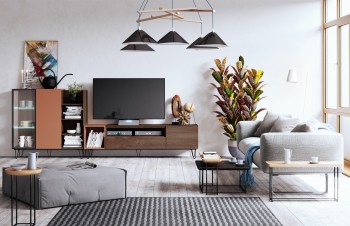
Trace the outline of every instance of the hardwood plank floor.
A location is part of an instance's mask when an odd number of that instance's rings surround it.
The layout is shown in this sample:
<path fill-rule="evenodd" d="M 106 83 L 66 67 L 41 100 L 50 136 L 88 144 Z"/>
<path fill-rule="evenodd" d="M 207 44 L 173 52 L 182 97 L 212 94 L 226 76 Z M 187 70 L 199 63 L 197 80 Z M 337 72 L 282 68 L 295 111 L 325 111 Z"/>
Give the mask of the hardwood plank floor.
<path fill-rule="evenodd" d="M 198 182 L 198 171 L 192 158 L 173 158 L 91 158 L 87 160 L 100 165 L 122 168 L 128 170 L 128 189 L 127 193 L 128 197 L 211 197 L 216 195 L 207 195 L 199 193 Z M 284 225 L 348 225 L 348 214 L 350 210 L 350 178 L 340 174 L 340 198 L 339 202 L 306 201 L 289 201 L 269 202 L 268 197 L 268 175 L 258 169 L 254 169 L 255 180 L 255 184 L 248 188 L 247 194 L 241 193 L 237 194 L 219 194 L 220 197 L 238 197 L 242 196 L 247 197 L 260 197 L 276 216 Z M 300 175 L 296 176 L 280 176 L 275 179 L 275 190 L 284 191 L 293 189 L 297 191 L 303 191 L 307 190 L 320 191 L 324 191 L 324 175 Z M 1 187 L 0 198 L 0 225 L 10 225 L 10 199 L 2 195 L 2 175 L 0 175 L 0 183 Z M 37 211 L 37 225 L 45 226 L 53 218 L 60 208 L 52 208 Z M 54 163 L 71 164 L 75 162 L 82 162 L 87 161 L 77 158 L 53 158 L 39 158 L 38 164 L 47 164 Z M 238 180 L 238 175 L 229 171 L 221 171 L 219 174 L 219 183 L 228 184 L 235 184 Z M 0 167 L 6 167 L 15 163 L 26 163 L 27 159 L 23 158 L 16 159 L 12 158 L 0 158 Z M 19 204 L 19 220 L 26 221 L 29 213 L 27 205 Z M 333 195 L 333 178 L 330 176 L 330 189 L 329 194 Z"/>

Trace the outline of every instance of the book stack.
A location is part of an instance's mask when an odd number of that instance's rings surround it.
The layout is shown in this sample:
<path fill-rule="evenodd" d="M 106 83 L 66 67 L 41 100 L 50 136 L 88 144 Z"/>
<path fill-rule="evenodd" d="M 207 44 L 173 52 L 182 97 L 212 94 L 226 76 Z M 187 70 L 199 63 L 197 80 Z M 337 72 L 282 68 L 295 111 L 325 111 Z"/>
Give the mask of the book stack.
<path fill-rule="evenodd" d="M 83 140 L 79 137 L 81 136 L 64 136 L 64 141 L 65 139 L 63 147 L 73 148 L 76 147 L 82 147 L 82 142 Z"/>
<path fill-rule="evenodd" d="M 221 157 L 216 153 L 218 152 L 205 151 L 207 152 L 200 152 L 200 157 L 201 157 L 203 162 L 208 163 L 218 163 L 222 161 Z"/>
<path fill-rule="evenodd" d="M 62 113 L 66 116 L 63 118 L 68 119 L 81 119 L 81 115 L 82 107 L 80 106 L 66 106 L 66 108 L 67 108 L 65 112 Z"/>
<path fill-rule="evenodd" d="M 104 134 L 103 132 L 93 132 L 93 130 L 91 130 L 88 137 L 87 144 L 87 148 L 101 148 L 102 146 L 102 145 Z"/>

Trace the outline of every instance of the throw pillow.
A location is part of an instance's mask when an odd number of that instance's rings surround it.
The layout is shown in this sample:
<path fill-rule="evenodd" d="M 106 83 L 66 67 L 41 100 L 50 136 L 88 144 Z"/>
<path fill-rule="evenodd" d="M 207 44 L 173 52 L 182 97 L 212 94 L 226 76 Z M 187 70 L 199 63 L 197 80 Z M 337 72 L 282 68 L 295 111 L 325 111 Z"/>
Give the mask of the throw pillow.
<path fill-rule="evenodd" d="M 276 120 L 271 128 L 270 132 L 288 132 L 292 131 L 293 128 L 299 123 L 299 119 L 297 118 L 290 118 L 283 116 L 279 116 L 277 120 Z"/>
<path fill-rule="evenodd" d="M 318 125 L 317 127 L 318 122 L 313 121 L 309 121 L 307 122 L 301 123 L 295 126 L 294 129 L 290 132 L 316 132 L 318 129 Z"/>
<path fill-rule="evenodd" d="M 272 112 L 267 112 L 264 118 L 254 135 L 257 137 L 260 137 L 262 134 L 270 131 L 272 127 L 274 122 L 278 119 L 279 115 Z"/>

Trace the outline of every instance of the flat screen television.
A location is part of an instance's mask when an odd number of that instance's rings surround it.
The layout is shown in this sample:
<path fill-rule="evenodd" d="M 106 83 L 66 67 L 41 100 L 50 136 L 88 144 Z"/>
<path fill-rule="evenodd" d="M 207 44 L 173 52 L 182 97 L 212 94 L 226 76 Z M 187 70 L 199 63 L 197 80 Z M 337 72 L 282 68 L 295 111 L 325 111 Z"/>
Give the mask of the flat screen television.
<path fill-rule="evenodd" d="M 93 119 L 113 119 L 128 120 L 151 119 L 165 119 L 165 78 L 93 78 Z"/>

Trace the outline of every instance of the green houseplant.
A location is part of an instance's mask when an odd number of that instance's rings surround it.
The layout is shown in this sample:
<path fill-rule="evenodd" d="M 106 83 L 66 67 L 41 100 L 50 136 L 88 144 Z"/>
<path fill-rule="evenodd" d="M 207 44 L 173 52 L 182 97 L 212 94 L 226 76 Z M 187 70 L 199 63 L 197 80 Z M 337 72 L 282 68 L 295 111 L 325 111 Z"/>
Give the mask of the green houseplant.
<path fill-rule="evenodd" d="M 265 86 L 261 80 L 264 72 L 262 70 L 248 69 L 245 65 L 244 59 L 241 55 L 235 66 L 226 65 L 227 61 L 226 56 L 223 60 L 215 59 L 216 68 L 211 68 L 212 72 L 212 76 L 218 84 L 210 83 L 217 91 L 219 95 L 214 95 L 217 99 L 216 103 L 219 107 L 221 111 L 215 111 L 217 119 L 221 122 L 224 132 L 223 134 L 229 137 L 229 148 L 231 155 L 238 157 L 237 146 L 237 125 L 239 121 L 246 121 L 255 120 L 258 114 L 265 109 L 263 108 L 258 109 L 257 106 L 259 101 L 265 97 L 261 97 L 263 92 L 262 89 Z"/>
<path fill-rule="evenodd" d="M 82 85 L 80 84 L 76 84 L 76 82 L 72 83 L 74 84 L 69 84 L 68 87 L 68 91 L 70 99 L 72 102 L 76 102 L 77 100 L 77 95 L 82 89 Z"/>

